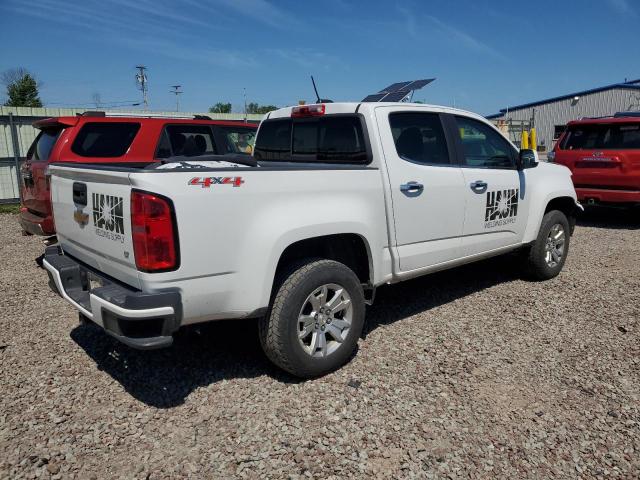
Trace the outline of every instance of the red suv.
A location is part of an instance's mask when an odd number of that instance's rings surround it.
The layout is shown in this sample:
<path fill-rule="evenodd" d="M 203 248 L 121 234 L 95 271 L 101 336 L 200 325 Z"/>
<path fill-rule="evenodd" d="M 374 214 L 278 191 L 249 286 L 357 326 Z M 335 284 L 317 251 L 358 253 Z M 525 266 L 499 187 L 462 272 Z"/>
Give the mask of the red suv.
<path fill-rule="evenodd" d="M 96 163 L 124 163 L 145 164 L 173 156 L 191 156 L 204 154 L 251 153 L 258 124 L 239 121 L 216 121 L 204 116 L 197 116 L 193 119 L 177 118 L 107 117 L 103 112 L 88 112 L 80 116 L 50 118 L 37 121 L 33 124 L 40 132 L 29 149 L 26 160 L 20 169 L 22 173 L 20 223 L 25 234 L 51 235 L 55 233 L 50 202 L 49 189 L 48 164 L 55 162 Z"/>
<path fill-rule="evenodd" d="M 634 112 L 630 113 L 619 113 L 612 117 L 586 119 L 570 122 L 566 130 L 556 144 L 550 156 L 550 160 L 568 167 L 573 173 L 573 180 L 579 201 L 588 204 L 604 203 L 636 205 L 640 204 L 640 114 Z"/>

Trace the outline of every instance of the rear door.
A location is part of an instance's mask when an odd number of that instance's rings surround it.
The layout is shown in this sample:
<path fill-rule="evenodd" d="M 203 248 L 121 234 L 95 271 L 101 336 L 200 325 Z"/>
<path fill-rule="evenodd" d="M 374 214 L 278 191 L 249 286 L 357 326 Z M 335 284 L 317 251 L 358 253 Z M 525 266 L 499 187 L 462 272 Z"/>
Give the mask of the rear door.
<path fill-rule="evenodd" d="M 459 158 L 464 178 L 465 216 L 462 249 L 465 256 L 487 252 L 521 242 L 527 222 L 529 197 L 526 186 L 526 171 L 517 171 L 515 164 L 517 151 L 497 129 L 482 121 L 464 116 L 447 117 L 457 139 Z"/>
<path fill-rule="evenodd" d="M 459 257 L 464 215 L 464 186 L 462 172 L 455 160 L 451 143 L 442 124 L 440 114 L 414 108 L 378 107 L 375 111 L 382 142 L 391 191 L 397 250 L 400 261 L 400 270 L 406 272 L 439 264 Z"/>
<path fill-rule="evenodd" d="M 565 165 L 571 169 L 573 174 L 573 181 L 576 188 L 626 190 L 624 189 L 636 190 L 640 188 L 640 122 L 616 123 L 609 123 L 588 123 L 571 125 L 562 139 L 556 154 L 556 162 Z"/>
<path fill-rule="evenodd" d="M 64 251 L 72 256 L 104 273 L 136 288 L 140 288 L 133 249 L 131 233 L 130 206 L 131 188 L 127 172 L 51 166 L 51 195 L 58 240 Z"/>

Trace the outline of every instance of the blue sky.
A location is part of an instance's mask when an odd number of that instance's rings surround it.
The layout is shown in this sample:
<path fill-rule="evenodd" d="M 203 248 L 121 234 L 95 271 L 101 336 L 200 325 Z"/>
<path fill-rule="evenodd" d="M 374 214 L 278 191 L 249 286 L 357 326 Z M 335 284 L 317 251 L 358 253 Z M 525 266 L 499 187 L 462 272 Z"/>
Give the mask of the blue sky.
<path fill-rule="evenodd" d="M 314 99 L 308 75 L 314 74 L 322 96 L 337 101 L 358 100 L 396 81 L 434 77 L 438 79 L 413 97 L 434 104 L 454 105 L 484 114 L 495 113 L 499 108 L 640 77 L 640 0 L 542 0 L 525 2 L 496 0 L 419 1 L 293 0 L 82 0 L 0 0 L 0 71 L 22 65 L 30 70 L 43 82 L 41 97 L 47 106 L 91 106 L 93 93 L 99 93 L 103 103 L 140 99 L 134 80 L 136 63 L 148 65 L 151 109 L 175 109 L 175 97 L 169 93 L 170 85 L 182 84 L 181 110 L 203 111 L 218 101 L 231 102 L 237 111 L 243 103 L 243 86 L 250 101 L 281 106 Z"/>

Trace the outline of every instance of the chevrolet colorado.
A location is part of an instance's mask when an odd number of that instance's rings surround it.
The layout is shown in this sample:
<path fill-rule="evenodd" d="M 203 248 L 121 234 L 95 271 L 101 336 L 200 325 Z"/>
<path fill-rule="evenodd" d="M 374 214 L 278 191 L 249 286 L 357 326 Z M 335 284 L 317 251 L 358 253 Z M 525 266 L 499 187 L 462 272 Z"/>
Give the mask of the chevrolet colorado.
<path fill-rule="evenodd" d="M 375 287 L 520 249 L 523 266 L 532 278 L 542 280 L 557 276 L 566 260 L 578 205 L 568 168 L 539 162 L 533 150 L 518 151 L 495 127 L 481 116 L 455 109 L 406 103 L 326 103 L 285 108 L 270 113 L 259 127 L 253 156 L 214 156 L 169 159 L 139 167 L 56 164 L 50 167 L 52 203 L 59 244 L 46 249 L 44 263 L 53 289 L 77 308 L 82 318 L 89 319 L 126 344 L 136 348 L 156 348 L 171 345 L 173 335 L 181 326 L 219 319 L 259 318 L 261 343 L 268 357 L 282 368 L 299 377 L 315 377 L 342 366 L 353 354 L 365 320 L 365 305 L 373 301 Z"/>

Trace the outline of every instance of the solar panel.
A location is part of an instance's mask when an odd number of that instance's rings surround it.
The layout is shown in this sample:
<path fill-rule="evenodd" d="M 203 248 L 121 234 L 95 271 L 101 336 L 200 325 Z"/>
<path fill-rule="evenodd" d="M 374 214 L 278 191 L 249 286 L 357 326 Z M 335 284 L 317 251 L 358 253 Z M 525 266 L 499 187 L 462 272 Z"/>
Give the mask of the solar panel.
<path fill-rule="evenodd" d="M 378 93 L 369 95 L 362 100 L 362 102 L 396 102 L 401 101 L 411 94 L 413 91 L 417 90 L 434 81 L 435 77 L 430 79 L 425 79 L 402 82 L 397 82 L 379 91 Z"/>
<path fill-rule="evenodd" d="M 434 81 L 435 79 L 431 78 L 433 79 L 414 80 L 416 81 L 411 82 L 404 88 L 402 89 L 407 90 L 416 90 L 420 89 L 430 83 Z"/>
<path fill-rule="evenodd" d="M 362 102 L 378 102 L 386 95 L 388 95 L 385 93 L 379 93 L 375 94 L 369 95 L 362 100 Z"/>
<path fill-rule="evenodd" d="M 402 100 L 407 96 L 411 94 L 411 91 L 407 90 L 401 90 L 390 93 L 389 93 L 380 101 L 389 102 L 398 102 Z"/>
<path fill-rule="evenodd" d="M 380 89 L 380 93 L 391 93 L 402 89 L 403 90 L 406 88 L 402 88 L 409 84 L 413 82 L 412 81 L 409 81 L 405 82 L 398 82 L 391 85 L 381 90 Z"/>

